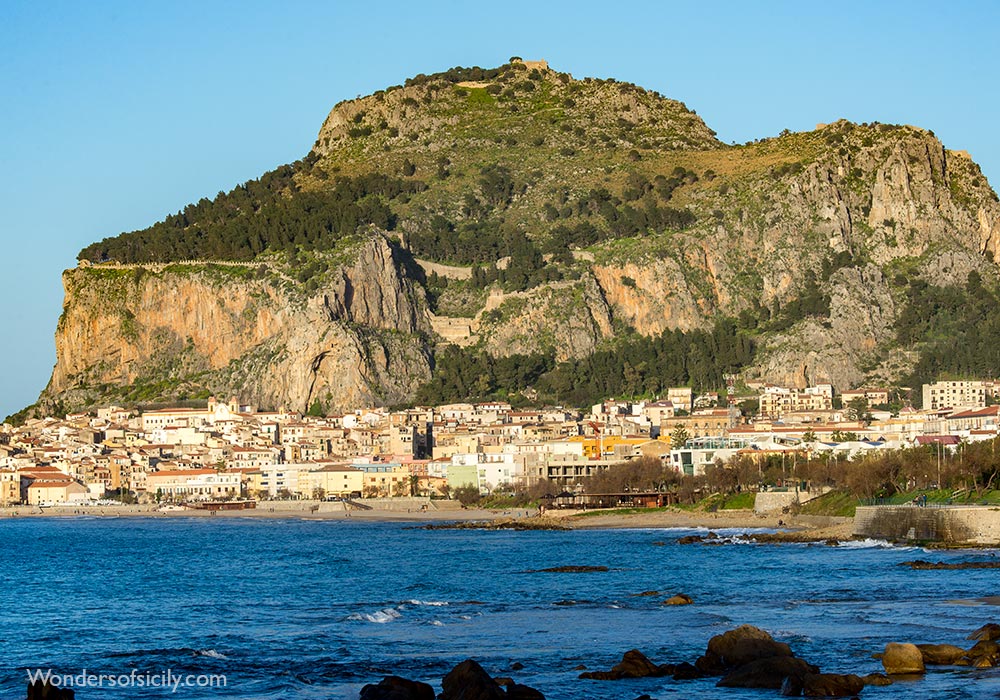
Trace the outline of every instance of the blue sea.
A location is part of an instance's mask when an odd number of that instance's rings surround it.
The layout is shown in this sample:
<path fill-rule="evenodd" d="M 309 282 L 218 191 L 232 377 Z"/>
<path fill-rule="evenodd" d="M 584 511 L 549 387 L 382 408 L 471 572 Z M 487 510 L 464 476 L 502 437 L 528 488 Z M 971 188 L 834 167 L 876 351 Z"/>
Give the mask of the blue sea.
<path fill-rule="evenodd" d="M 357 698 L 362 686 L 391 674 L 427 681 L 440 691 L 440 679 L 457 663 L 472 656 L 491 672 L 540 689 L 549 700 L 661 698 L 777 698 L 777 691 L 716 689 L 713 679 L 677 682 L 668 678 L 605 682 L 578 679 L 580 665 L 592 670 L 611 668 L 626 650 L 637 648 L 658 663 L 694 662 L 712 636 L 745 622 L 764 628 L 826 672 L 867 674 L 882 669 L 871 656 L 891 640 L 969 645 L 965 635 L 986 622 L 1000 620 L 1000 609 L 975 600 L 1000 594 L 1000 574 L 995 570 L 913 571 L 899 563 L 916 558 L 951 561 L 994 559 L 996 550 L 933 552 L 870 541 L 839 546 L 750 544 L 734 530 L 731 545 L 675 545 L 676 538 L 694 530 L 601 530 L 525 532 L 415 529 L 399 523 L 253 519 L 33 518 L 0 521 L 0 697 L 23 698 L 28 669 L 48 669 L 67 677 L 86 673 L 105 676 L 190 677 L 191 687 L 77 687 L 79 700 L 122 698 Z M 1000 669 L 931 668 L 925 679 L 862 692 L 868 698 L 1000 698 Z M 535 570 L 566 565 L 610 567 L 606 573 L 544 573 Z M 693 606 L 665 607 L 659 601 L 678 591 L 692 596 Z M 226 687 L 196 687 L 200 677 L 225 676 Z M 664 596 L 636 596 L 654 589 Z"/>

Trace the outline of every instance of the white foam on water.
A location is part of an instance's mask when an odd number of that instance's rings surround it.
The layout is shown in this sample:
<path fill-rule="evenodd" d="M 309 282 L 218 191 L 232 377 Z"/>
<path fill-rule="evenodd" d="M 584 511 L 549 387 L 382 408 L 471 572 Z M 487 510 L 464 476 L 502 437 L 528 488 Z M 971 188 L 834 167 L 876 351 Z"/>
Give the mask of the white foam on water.
<path fill-rule="evenodd" d="M 200 650 L 196 651 L 196 655 L 221 660 L 228 660 L 229 657 L 213 649 L 209 649 L 205 650 Z"/>
<path fill-rule="evenodd" d="M 355 613 L 347 617 L 348 620 L 359 621 L 365 621 L 380 624 L 384 624 L 402 617 L 401 613 L 392 608 L 386 608 L 372 613 Z"/>
<path fill-rule="evenodd" d="M 841 549 L 868 549 L 875 548 L 908 550 L 917 549 L 914 547 L 898 547 L 886 540 L 871 538 L 867 538 L 862 540 L 847 540 L 839 542 L 836 548 Z"/>

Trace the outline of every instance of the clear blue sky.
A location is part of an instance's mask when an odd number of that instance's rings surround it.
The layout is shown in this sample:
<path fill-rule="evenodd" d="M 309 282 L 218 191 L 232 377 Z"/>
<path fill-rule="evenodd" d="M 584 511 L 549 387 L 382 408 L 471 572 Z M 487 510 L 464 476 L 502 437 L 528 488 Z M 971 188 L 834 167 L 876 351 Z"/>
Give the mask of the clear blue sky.
<path fill-rule="evenodd" d="M 655 89 L 694 108 L 724 141 L 740 142 L 840 119 L 914 124 L 934 130 L 949 148 L 969 150 L 995 186 L 1000 180 L 1000 140 L 997 136 L 1000 2 L 817 2 L 495 2 L 221 2 L 76 2 L 4 0 L 0 5 L 0 227 L 6 264 L 1 275 L 5 336 L 0 348 L 0 418 L 33 402 L 46 383 L 55 359 L 53 336 L 62 301 L 60 271 L 75 264 L 76 253 L 93 240 L 146 226 L 183 206 L 306 155 L 327 112 L 337 102 L 405 81 L 408 76 L 464 65 L 496 66 L 512 55 L 547 59 L 553 67 L 578 76 L 612 77 Z"/>

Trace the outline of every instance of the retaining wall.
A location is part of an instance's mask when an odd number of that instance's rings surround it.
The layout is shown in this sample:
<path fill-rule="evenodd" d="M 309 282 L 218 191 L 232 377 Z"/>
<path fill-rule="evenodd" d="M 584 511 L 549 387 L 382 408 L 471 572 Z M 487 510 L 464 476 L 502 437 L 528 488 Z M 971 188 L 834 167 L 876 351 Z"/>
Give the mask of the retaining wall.
<path fill-rule="evenodd" d="M 854 534 L 858 536 L 902 540 L 934 541 L 952 544 L 1000 544 L 1000 508 L 991 506 L 922 507 L 911 505 L 894 506 L 865 506 L 857 508 L 854 523 Z"/>

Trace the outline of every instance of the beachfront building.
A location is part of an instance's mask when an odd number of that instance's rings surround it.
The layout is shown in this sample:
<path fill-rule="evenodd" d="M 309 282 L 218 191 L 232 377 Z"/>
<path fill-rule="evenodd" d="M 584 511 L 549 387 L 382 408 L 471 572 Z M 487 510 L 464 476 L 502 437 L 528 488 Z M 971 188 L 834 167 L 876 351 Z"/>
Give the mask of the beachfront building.
<path fill-rule="evenodd" d="M 241 496 L 241 479 L 239 474 L 221 472 L 211 469 L 185 469 L 179 470 L 157 471 L 148 473 L 146 479 L 147 493 L 157 500 L 192 501 L 217 500 L 235 498 Z"/>
<path fill-rule="evenodd" d="M 321 494 L 325 497 L 346 497 L 359 496 L 363 493 L 364 485 L 364 472 L 345 463 L 329 463 L 324 465 L 316 464 L 313 469 L 300 473 L 298 479 L 300 492 L 307 497 L 317 497 Z"/>
<path fill-rule="evenodd" d="M 42 474 L 35 476 L 29 476 L 25 490 L 25 501 L 28 505 L 39 506 L 58 505 L 72 503 L 83 503 L 89 500 L 91 496 L 88 488 L 83 484 L 68 476 L 61 474 Z"/>
<path fill-rule="evenodd" d="M 0 507 L 21 503 L 20 486 L 20 476 L 17 471 L 10 469 L 0 470 Z"/>

